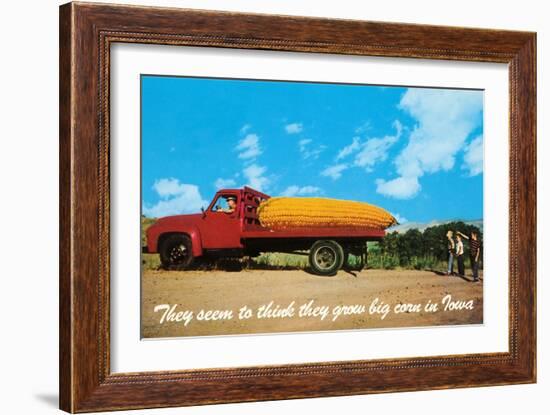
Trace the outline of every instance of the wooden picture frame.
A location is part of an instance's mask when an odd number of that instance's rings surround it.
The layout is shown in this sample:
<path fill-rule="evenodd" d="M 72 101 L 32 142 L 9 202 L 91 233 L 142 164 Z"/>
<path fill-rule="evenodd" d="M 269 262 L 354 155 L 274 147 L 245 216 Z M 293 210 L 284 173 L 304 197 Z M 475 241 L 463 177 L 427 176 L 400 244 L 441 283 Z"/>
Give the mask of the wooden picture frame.
<path fill-rule="evenodd" d="M 433 26 L 160 8 L 78 3 L 70 3 L 60 7 L 60 393 L 60 408 L 69 412 L 83 412 L 328 396 L 526 383 L 536 382 L 536 33 Z M 109 147 L 109 78 L 110 46 L 117 42 L 270 50 L 505 63 L 509 64 L 510 145 L 509 352 L 415 358 L 294 364 L 276 366 L 135 373 L 110 373 L 109 272 Z"/>

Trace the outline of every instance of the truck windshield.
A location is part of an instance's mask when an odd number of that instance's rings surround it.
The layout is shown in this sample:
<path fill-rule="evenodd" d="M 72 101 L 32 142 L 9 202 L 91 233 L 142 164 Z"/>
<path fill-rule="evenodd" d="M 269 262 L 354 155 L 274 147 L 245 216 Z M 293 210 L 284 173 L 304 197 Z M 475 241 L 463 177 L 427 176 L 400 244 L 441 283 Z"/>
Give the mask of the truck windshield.
<path fill-rule="evenodd" d="M 219 195 L 213 205 L 212 210 L 213 212 L 217 212 L 232 213 L 236 211 L 237 199 L 234 195 Z"/>

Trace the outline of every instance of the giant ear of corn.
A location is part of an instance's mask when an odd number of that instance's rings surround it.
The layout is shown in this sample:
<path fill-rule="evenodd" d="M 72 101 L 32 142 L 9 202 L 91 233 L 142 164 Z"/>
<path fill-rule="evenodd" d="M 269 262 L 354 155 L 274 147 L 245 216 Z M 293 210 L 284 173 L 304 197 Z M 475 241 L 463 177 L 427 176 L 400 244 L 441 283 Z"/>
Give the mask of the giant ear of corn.
<path fill-rule="evenodd" d="M 385 229 L 397 223 L 396 219 L 387 211 L 379 207 L 363 202 L 350 201 L 325 198 L 287 197 L 273 197 L 262 202 L 257 210 L 260 222 L 263 226 L 273 229 L 278 229 L 324 227 L 335 227 Z"/>

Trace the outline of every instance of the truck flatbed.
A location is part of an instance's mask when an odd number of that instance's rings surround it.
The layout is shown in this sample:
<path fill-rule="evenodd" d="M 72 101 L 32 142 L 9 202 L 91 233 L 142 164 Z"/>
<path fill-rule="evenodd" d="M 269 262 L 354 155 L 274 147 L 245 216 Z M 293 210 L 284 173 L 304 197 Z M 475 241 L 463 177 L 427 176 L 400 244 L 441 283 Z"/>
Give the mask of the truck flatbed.
<path fill-rule="evenodd" d="M 307 228 L 298 228 L 279 230 L 274 230 L 266 228 L 246 231 L 243 231 L 241 235 L 242 239 L 273 238 L 313 238 L 317 239 L 326 238 L 349 239 L 360 239 L 377 241 L 384 237 L 385 231 L 380 229 L 350 228 L 341 227 L 329 228 Z"/>

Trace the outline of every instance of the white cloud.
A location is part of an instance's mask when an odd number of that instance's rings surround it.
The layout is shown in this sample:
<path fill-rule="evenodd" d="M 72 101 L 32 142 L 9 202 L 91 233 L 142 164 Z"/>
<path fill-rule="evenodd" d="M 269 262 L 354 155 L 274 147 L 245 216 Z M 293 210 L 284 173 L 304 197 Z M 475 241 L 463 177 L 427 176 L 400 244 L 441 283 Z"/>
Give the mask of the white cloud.
<path fill-rule="evenodd" d="M 348 164 L 342 163 L 344 164 L 338 164 L 331 166 L 328 167 L 320 173 L 322 175 L 320 176 L 328 177 L 333 178 L 331 179 L 335 180 L 339 179 L 342 175 L 342 172 L 348 168 Z"/>
<path fill-rule="evenodd" d="M 192 213 L 200 211 L 201 207 L 207 206 L 208 202 L 201 197 L 198 186 L 190 184 L 180 183 L 178 179 L 172 178 L 163 178 L 154 182 L 153 188 L 162 199 L 152 206 L 143 205 L 143 213 L 149 217 L 159 217 L 187 213 Z"/>
<path fill-rule="evenodd" d="M 311 186 L 305 186 L 301 187 L 296 185 L 288 186 L 282 193 L 281 191 L 281 196 L 299 196 L 314 195 L 322 193 L 322 191 L 319 187 Z"/>
<path fill-rule="evenodd" d="M 236 181 L 232 179 L 230 179 L 218 178 L 214 183 L 215 188 L 218 189 L 227 188 L 232 187 L 236 185 Z"/>
<path fill-rule="evenodd" d="M 239 142 L 235 149 L 240 152 L 238 156 L 241 159 L 253 159 L 262 154 L 262 151 L 259 142 L 259 137 L 255 134 L 248 134 L 241 140 Z"/>
<path fill-rule="evenodd" d="M 401 124 L 398 120 L 394 120 L 393 126 L 397 132 L 393 135 L 389 135 L 379 138 L 369 138 L 362 143 L 360 137 L 353 137 L 351 144 L 344 147 L 338 152 L 335 160 L 338 161 L 344 159 L 352 154 L 356 153 L 353 165 L 354 166 L 363 168 L 370 172 L 373 166 L 377 163 L 387 159 L 389 150 L 399 139 L 403 129 Z M 344 169 L 340 163 L 339 168 L 334 170 L 339 174 Z"/>
<path fill-rule="evenodd" d="M 243 169 L 243 174 L 247 181 L 247 185 L 259 191 L 265 191 L 270 182 L 269 178 L 265 177 L 264 175 L 267 170 L 266 167 L 255 164 L 251 164 L 251 165 Z"/>
<path fill-rule="evenodd" d="M 181 184 L 178 179 L 172 178 L 161 178 L 163 179 L 156 180 L 151 188 L 156 191 L 158 195 L 162 198 L 166 198 L 180 194 L 181 194 L 184 189 L 185 184 Z"/>
<path fill-rule="evenodd" d="M 378 180 L 378 193 L 397 198 L 410 198 L 416 195 L 421 188 L 418 179 L 427 173 L 435 173 L 442 170 L 447 171 L 454 167 L 456 154 L 463 149 L 468 136 L 480 125 L 483 102 L 483 94 L 479 91 L 460 91 L 454 90 L 409 88 L 400 101 L 399 108 L 409 113 L 417 122 L 409 137 L 408 143 L 394 161 L 399 177 L 390 181 Z"/>
<path fill-rule="evenodd" d="M 244 178 L 238 181 L 245 181 L 244 185 L 246 185 L 260 191 L 265 191 L 270 183 L 270 179 L 265 176 L 267 168 L 256 163 L 256 158 L 262 154 L 262 150 L 260 146 L 260 139 L 258 135 L 253 133 L 249 133 L 241 140 L 238 143 L 234 150 L 240 151 L 238 158 L 243 160 L 243 167 L 242 174 Z M 228 179 L 218 178 L 214 184 L 218 189 L 224 187 L 237 185 L 235 179 Z M 252 127 L 248 124 L 241 128 L 241 133 L 245 133 Z M 237 178 L 241 176 L 237 172 L 234 177 Z"/>
<path fill-rule="evenodd" d="M 377 163 L 381 161 L 385 161 L 387 158 L 389 149 L 399 140 L 402 132 L 402 125 L 398 120 L 394 120 L 393 126 L 396 130 L 395 135 L 390 135 L 379 138 L 370 138 L 363 144 L 361 149 L 356 155 L 354 164 L 359 167 L 363 167 L 369 170 Z"/>
<path fill-rule="evenodd" d="M 371 129 L 371 125 L 370 121 L 366 121 L 360 126 L 355 129 L 355 133 L 358 134 L 362 134 Z"/>
<path fill-rule="evenodd" d="M 310 139 L 300 139 L 298 143 L 299 150 L 301 155 L 304 160 L 309 159 L 317 159 L 322 152 L 326 149 L 326 145 L 321 145 L 313 147 L 311 145 L 314 141 Z"/>
<path fill-rule="evenodd" d="M 404 95 L 400 103 L 400 107 L 411 114 L 419 122 L 411 133 L 408 145 L 398 157 L 396 163 L 399 174 L 406 176 L 420 176 L 425 172 L 432 173 L 442 170 L 450 170 L 454 165 L 456 153 L 462 148 L 468 136 L 479 124 L 483 101 L 481 91 L 462 91 L 414 89 L 409 89 Z"/>
<path fill-rule="evenodd" d="M 391 215 L 396 219 L 399 224 L 403 224 L 409 221 L 404 217 L 397 213 L 390 212 Z"/>
<path fill-rule="evenodd" d="M 300 152 L 302 152 L 306 151 L 308 144 L 309 144 L 314 140 L 308 139 L 302 139 L 298 141 L 298 145 L 300 150 Z"/>
<path fill-rule="evenodd" d="M 241 134 L 245 134 L 249 131 L 252 126 L 250 124 L 246 124 L 241 127 L 240 132 Z"/>
<path fill-rule="evenodd" d="M 303 125 L 300 123 L 292 123 L 285 125 L 285 127 L 284 127 L 287 134 L 297 134 L 303 131 Z"/>
<path fill-rule="evenodd" d="M 339 151 L 337 155 L 336 160 L 337 161 L 344 158 L 358 150 L 361 146 L 361 141 L 359 137 L 353 137 L 352 142 L 350 145 L 346 146 Z"/>
<path fill-rule="evenodd" d="M 483 137 L 480 135 L 471 141 L 466 147 L 464 151 L 464 163 L 462 168 L 468 170 L 470 176 L 475 176 L 479 174 L 483 173 Z"/>
<path fill-rule="evenodd" d="M 414 196 L 420 191 L 421 187 L 417 177 L 399 177 L 395 179 L 387 181 L 380 179 L 376 180 L 377 192 L 383 195 L 401 199 L 408 199 Z"/>

